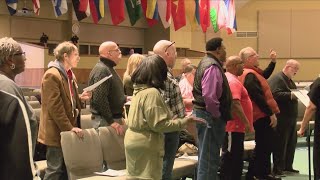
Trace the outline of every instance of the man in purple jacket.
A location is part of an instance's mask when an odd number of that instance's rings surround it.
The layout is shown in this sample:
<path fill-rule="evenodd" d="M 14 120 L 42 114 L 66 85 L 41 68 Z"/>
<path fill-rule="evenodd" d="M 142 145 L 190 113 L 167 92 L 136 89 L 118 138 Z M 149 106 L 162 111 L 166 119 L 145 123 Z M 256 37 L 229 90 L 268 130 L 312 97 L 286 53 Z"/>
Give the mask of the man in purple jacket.
<path fill-rule="evenodd" d="M 217 38 L 213 38 L 206 43 L 206 55 L 200 62 L 195 76 L 193 92 L 194 100 L 193 102 L 194 106 L 193 113 L 195 116 L 206 120 L 208 124 L 197 124 L 199 143 L 199 164 L 197 178 L 203 180 L 213 180 L 217 179 L 217 173 L 219 162 L 220 149 L 224 140 L 226 121 L 231 120 L 231 108 L 232 98 L 228 82 L 221 64 L 226 61 L 226 54 L 225 47 L 222 43 L 222 39 L 218 37 Z"/>

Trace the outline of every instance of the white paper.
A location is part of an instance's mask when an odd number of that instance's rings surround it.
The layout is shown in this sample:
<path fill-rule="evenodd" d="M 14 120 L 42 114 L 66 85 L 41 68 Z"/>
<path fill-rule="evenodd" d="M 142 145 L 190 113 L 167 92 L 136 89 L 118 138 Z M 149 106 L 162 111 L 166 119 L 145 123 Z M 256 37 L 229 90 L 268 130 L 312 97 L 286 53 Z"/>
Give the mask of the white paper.
<path fill-rule="evenodd" d="M 198 156 L 181 156 L 177 158 L 181 159 L 189 159 L 198 161 Z"/>
<path fill-rule="evenodd" d="M 310 100 L 307 94 L 309 92 L 305 90 L 291 90 L 298 99 L 307 107 L 309 104 Z"/>
<path fill-rule="evenodd" d="M 92 85 L 87 87 L 82 90 L 84 91 L 91 91 L 98 87 L 100 85 L 107 80 L 113 76 L 111 75 L 108 76 L 100 80 Z"/>
<path fill-rule="evenodd" d="M 115 170 L 109 169 L 103 172 L 95 172 L 95 174 L 100 175 L 107 176 L 116 177 L 121 176 L 125 176 L 126 174 L 126 170 Z"/>

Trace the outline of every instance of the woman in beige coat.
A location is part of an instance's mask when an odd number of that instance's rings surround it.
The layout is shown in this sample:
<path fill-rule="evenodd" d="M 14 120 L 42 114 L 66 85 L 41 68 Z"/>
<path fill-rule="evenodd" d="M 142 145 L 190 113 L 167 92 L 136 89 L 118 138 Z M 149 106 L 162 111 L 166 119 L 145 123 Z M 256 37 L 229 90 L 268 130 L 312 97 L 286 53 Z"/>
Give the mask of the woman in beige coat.
<path fill-rule="evenodd" d="M 81 108 L 81 100 L 84 101 L 90 98 L 91 94 L 87 92 L 82 93 L 79 98 L 76 80 L 71 68 L 76 67 L 80 59 L 78 50 L 76 46 L 69 42 L 63 42 L 57 46 L 53 53 L 57 59 L 49 63 L 48 68 L 44 75 L 42 80 L 41 93 L 42 104 L 41 107 L 40 123 L 38 141 L 48 146 L 46 155 L 47 161 L 47 167 L 44 179 L 48 179 L 52 180 L 59 179 L 68 179 L 62 153 L 60 142 L 61 138 L 60 133 L 64 131 L 74 131 L 79 137 L 83 137 L 82 131 L 80 128 L 79 116 Z"/>
<path fill-rule="evenodd" d="M 202 121 L 193 117 L 188 117 L 184 119 L 173 119 L 172 115 L 165 102 L 161 94 L 164 86 L 164 82 L 167 77 L 167 66 L 163 59 L 157 55 L 153 55 L 143 59 L 141 64 L 132 75 L 132 81 L 135 83 L 134 88 L 134 96 L 133 96 L 129 112 L 128 118 L 126 122 L 129 127 L 125 135 L 125 148 L 126 158 L 127 174 L 129 178 L 148 179 L 152 179 L 154 180 L 161 179 L 162 166 L 164 151 L 164 138 L 163 133 L 166 132 L 177 131 L 183 129 L 188 122 L 197 121 Z"/>

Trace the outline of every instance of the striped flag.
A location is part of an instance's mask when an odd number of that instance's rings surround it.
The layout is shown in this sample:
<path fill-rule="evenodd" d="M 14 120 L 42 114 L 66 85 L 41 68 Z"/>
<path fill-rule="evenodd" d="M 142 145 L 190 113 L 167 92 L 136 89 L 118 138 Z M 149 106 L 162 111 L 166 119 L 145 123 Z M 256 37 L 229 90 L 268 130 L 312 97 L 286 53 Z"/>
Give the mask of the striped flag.
<path fill-rule="evenodd" d="M 176 4 L 172 2 L 172 16 L 174 24 L 174 27 L 175 31 L 176 31 L 185 26 L 186 25 L 186 21 L 185 8 L 184 0 L 178 0 L 178 5 L 176 5 Z"/>
<path fill-rule="evenodd" d="M 88 5 L 87 8 L 88 10 L 89 8 L 89 12 L 83 12 L 79 10 L 80 8 L 80 1 L 78 0 L 72 0 L 73 5 L 75 14 L 77 18 L 78 21 L 80 21 L 88 17 L 89 15 L 90 17 L 90 10 Z"/>
<path fill-rule="evenodd" d="M 38 0 L 32 0 L 33 4 L 34 13 L 38 15 L 40 14 L 40 1 Z"/>
<path fill-rule="evenodd" d="M 91 15 L 94 23 L 97 24 L 100 19 L 102 18 L 102 14 L 104 14 L 104 3 L 100 4 L 100 0 L 89 0 L 89 3 Z M 101 13 L 100 8 L 100 6 L 103 6 L 103 13 Z M 81 9 L 82 11 L 84 7 L 82 7 Z"/>
<path fill-rule="evenodd" d="M 170 27 L 171 22 L 171 0 L 162 0 L 158 1 L 158 10 L 161 21 L 165 29 L 166 28 Z M 168 7 L 170 7 L 169 11 L 168 9 L 167 6 Z M 167 18 L 168 16 L 168 20 Z"/>
<path fill-rule="evenodd" d="M 147 22 L 149 26 L 150 27 L 154 26 L 158 21 L 157 19 L 150 19 L 146 17 Z M 144 15 L 146 15 L 147 5 L 148 1 L 147 3 L 147 0 L 141 0 L 142 10 L 143 8 Z"/>
<path fill-rule="evenodd" d="M 6 0 L 7 7 L 9 11 L 10 15 L 14 15 L 16 12 L 18 0 Z"/>
<path fill-rule="evenodd" d="M 157 1 L 158 0 L 148 0 L 146 11 L 146 17 L 150 19 L 153 19 L 155 12 Z"/>
<path fill-rule="evenodd" d="M 52 2 L 54 10 L 55 16 L 57 17 L 61 16 L 61 15 L 66 13 L 68 11 L 67 2 L 66 0 L 52 0 Z"/>
<path fill-rule="evenodd" d="M 127 10 L 131 25 L 134 26 L 137 21 L 142 17 L 142 15 L 143 11 L 142 13 L 141 1 L 139 0 L 125 0 Z"/>
<path fill-rule="evenodd" d="M 125 5 L 124 0 L 108 0 L 110 12 L 113 25 L 117 25 L 124 21 L 125 17 L 124 8 L 126 7 L 124 7 Z"/>
<path fill-rule="evenodd" d="M 232 34 L 233 33 L 237 30 L 236 17 L 235 7 L 234 0 L 224 0 L 224 4 L 225 3 L 228 14 L 226 21 L 226 25 L 227 31 L 228 34 Z"/>

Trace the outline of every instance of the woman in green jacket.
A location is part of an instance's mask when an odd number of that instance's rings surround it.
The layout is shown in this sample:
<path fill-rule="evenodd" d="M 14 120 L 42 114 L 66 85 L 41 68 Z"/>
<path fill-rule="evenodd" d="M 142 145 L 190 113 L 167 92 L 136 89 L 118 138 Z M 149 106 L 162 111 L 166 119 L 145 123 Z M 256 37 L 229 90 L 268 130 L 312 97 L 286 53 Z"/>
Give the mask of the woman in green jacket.
<path fill-rule="evenodd" d="M 163 133 L 180 130 L 184 128 L 188 122 L 202 121 L 201 120 L 191 116 L 183 119 L 174 119 L 162 96 L 162 91 L 164 87 L 164 82 L 167 77 L 167 66 L 163 59 L 157 55 L 153 55 L 143 59 L 141 65 L 136 70 L 131 77 L 134 84 L 134 92 L 128 116 L 126 123 L 129 127 L 125 135 L 125 146 L 127 174 L 129 178 L 148 179 L 161 179 L 161 175 L 164 150 L 164 138 Z"/>

